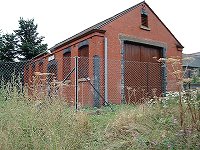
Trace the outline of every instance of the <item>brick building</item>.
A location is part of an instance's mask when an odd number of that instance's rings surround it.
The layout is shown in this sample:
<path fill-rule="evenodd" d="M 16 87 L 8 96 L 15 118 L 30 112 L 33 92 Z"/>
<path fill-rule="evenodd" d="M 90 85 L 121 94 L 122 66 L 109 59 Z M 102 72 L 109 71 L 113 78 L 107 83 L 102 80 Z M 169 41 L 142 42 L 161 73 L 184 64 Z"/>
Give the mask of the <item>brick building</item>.
<path fill-rule="evenodd" d="M 62 81 L 74 66 L 74 56 L 80 56 L 79 67 L 79 88 L 86 91 L 84 95 L 79 92 L 79 101 L 85 105 L 92 105 L 97 106 L 103 101 L 94 90 L 91 93 L 91 86 L 83 79 L 87 77 L 98 91 L 105 99 L 107 101 L 118 104 L 124 101 L 137 101 L 128 95 L 130 91 L 138 90 L 137 98 L 141 98 L 144 94 L 144 90 L 149 91 L 146 93 L 151 93 L 152 88 L 156 88 L 159 95 L 167 90 L 173 90 L 167 82 L 171 80 L 171 76 L 167 76 L 166 68 L 162 67 L 160 63 L 157 62 L 155 58 L 177 56 L 182 57 L 182 51 L 183 47 L 181 44 L 164 24 L 153 11 L 146 2 L 142 2 L 103 21 L 57 44 L 49 49 L 52 53 L 44 53 L 34 58 L 24 73 L 32 76 L 34 71 L 54 73 L 57 81 Z M 72 86 L 71 89 L 65 92 L 66 99 L 73 101 L 74 93 Z M 68 84 L 74 84 L 74 78 L 72 75 L 68 81 Z"/>

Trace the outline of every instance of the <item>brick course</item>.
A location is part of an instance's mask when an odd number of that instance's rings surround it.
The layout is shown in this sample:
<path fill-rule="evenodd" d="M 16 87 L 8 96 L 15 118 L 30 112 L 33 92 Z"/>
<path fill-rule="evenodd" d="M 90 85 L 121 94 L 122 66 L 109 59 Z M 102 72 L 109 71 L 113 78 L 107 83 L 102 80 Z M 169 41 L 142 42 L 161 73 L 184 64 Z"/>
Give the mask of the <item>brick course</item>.
<path fill-rule="evenodd" d="M 90 61 L 89 64 L 89 68 L 93 68 L 93 64 L 92 59 L 95 55 L 99 55 L 102 60 L 104 57 L 104 37 L 107 37 L 108 41 L 108 60 L 120 60 L 123 58 L 121 53 L 122 47 L 123 42 L 120 35 L 131 38 L 131 37 L 141 39 L 148 41 L 162 44 L 166 46 L 166 53 L 167 57 L 177 56 L 181 58 L 182 56 L 182 47 L 178 40 L 174 36 L 161 21 L 147 4 L 144 1 L 132 10 L 113 21 L 104 26 L 100 28 L 101 32 L 100 33 L 98 30 L 76 39 L 58 46 L 52 53 L 53 53 L 58 64 L 58 79 L 59 81 L 63 80 L 63 50 L 66 48 L 71 47 L 71 57 L 78 56 L 78 44 L 83 41 L 87 40 L 89 44 L 89 57 Z M 121 103 L 121 91 L 120 87 L 121 83 L 121 76 L 119 76 L 112 81 L 112 77 L 109 77 L 109 81 L 108 85 L 115 83 L 116 87 L 110 87 L 109 95 L 111 98 L 113 94 L 118 95 L 119 99 L 113 100 L 112 103 Z M 141 26 L 141 9 L 145 7 L 146 12 L 148 13 L 148 22 L 150 30 L 142 29 Z M 48 58 L 51 54 L 47 54 L 32 60 L 36 62 L 44 58 L 44 64 L 43 62 L 44 69 L 44 73 L 47 69 L 48 62 Z M 121 64 L 120 61 L 112 68 L 109 68 L 109 70 L 115 70 L 115 68 L 121 68 Z M 104 80 L 104 71 L 101 67 L 101 82 L 105 81 Z M 90 105 L 94 104 L 92 100 L 88 101 L 88 97 L 86 102 L 82 102 Z M 73 69 L 74 65 L 74 61 L 72 61 L 71 66 Z M 72 75 L 71 82 L 74 83 L 74 78 Z M 91 69 L 89 72 L 90 76 L 93 74 Z M 168 76 L 167 80 L 172 80 L 172 78 Z M 38 62 L 36 65 L 36 70 L 38 70 Z M 168 86 L 168 90 L 174 90 L 169 88 L 171 86 Z M 31 74 L 29 70 L 29 75 Z M 104 33 L 102 31 L 106 32 Z"/>

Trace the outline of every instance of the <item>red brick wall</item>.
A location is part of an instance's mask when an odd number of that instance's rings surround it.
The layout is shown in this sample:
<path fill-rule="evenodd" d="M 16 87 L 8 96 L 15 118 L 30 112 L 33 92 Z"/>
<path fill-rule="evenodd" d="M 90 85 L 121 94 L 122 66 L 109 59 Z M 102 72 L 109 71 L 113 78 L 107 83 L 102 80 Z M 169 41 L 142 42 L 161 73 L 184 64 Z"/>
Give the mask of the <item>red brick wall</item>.
<path fill-rule="evenodd" d="M 45 73 L 47 72 L 48 58 L 49 56 L 54 55 L 55 57 L 55 61 L 57 61 L 58 65 L 58 81 L 62 81 L 64 79 L 63 74 L 63 50 L 66 48 L 71 47 L 71 58 L 72 56 L 71 63 L 71 69 L 73 69 L 75 65 L 75 61 L 73 58 L 78 55 L 78 44 L 84 40 L 88 40 L 89 44 L 89 69 L 89 77 L 93 77 L 93 57 L 96 55 L 100 56 L 102 60 L 104 56 L 104 37 L 102 34 L 98 33 L 94 33 L 79 39 L 69 44 L 64 45 L 53 52 L 51 55 L 49 54 L 35 60 L 34 61 L 36 62 L 43 58 L 44 60 L 43 67 L 43 72 Z M 88 105 L 92 106 L 93 104 L 93 95 L 91 89 L 92 89 L 90 85 L 85 81 L 81 82 L 79 82 L 79 102 L 83 105 Z M 66 101 L 67 101 L 72 104 L 74 104 L 74 96 L 75 94 L 74 87 L 70 86 L 62 86 L 63 96 L 66 96 Z M 104 79 L 104 68 L 102 62 L 104 61 L 101 61 L 101 71 L 100 69 L 101 75 L 100 82 L 103 83 Z M 72 74 L 71 79 L 71 85 L 73 85 L 75 81 L 74 74 Z M 38 68 L 39 63 L 36 63 L 36 68 Z M 93 78 L 90 79 L 93 80 Z"/>
<path fill-rule="evenodd" d="M 150 10 L 147 6 L 146 9 L 147 13 L 148 11 L 149 28 L 152 30 L 148 31 L 140 28 L 141 22 L 141 15 L 140 11 L 142 7 L 143 6 L 140 6 L 135 9 L 121 17 L 107 25 L 101 29 L 106 30 L 105 36 L 108 38 L 109 58 L 118 59 L 120 58 L 120 54 L 121 46 L 119 40 L 119 34 L 131 35 L 140 38 L 148 40 L 152 40 L 157 41 L 163 43 L 163 42 L 167 44 L 167 56 L 177 56 L 177 55 L 181 57 L 181 51 L 177 51 L 176 45 L 180 44 L 176 41 L 176 40 L 158 19 Z"/>
<path fill-rule="evenodd" d="M 108 57 L 109 59 L 120 60 L 121 58 L 121 53 L 120 55 L 122 45 L 121 44 L 119 36 L 121 34 L 129 36 L 132 36 L 141 39 L 149 40 L 150 41 L 154 41 L 166 44 L 167 48 L 167 57 L 170 57 L 177 56 L 182 59 L 182 51 L 178 51 L 176 45 L 179 45 L 179 43 L 156 16 L 150 9 L 149 7 L 145 7 L 148 14 L 148 22 L 150 30 L 151 31 L 145 30 L 140 28 L 141 24 L 141 10 L 143 6 L 141 5 L 130 12 L 126 14 L 114 21 L 110 23 L 101 29 L 106 30 L 105 37 L 109 38 L 108 39 Z M 171 69 L 168 73 L 168 81 L 174 80 L 174 78 L 170 75 Z M 168 90 L 174 90 L 177 88 L 175 88 L 170 85 L 171 81 L 170 83 L 169 81 Z M 121 85 L 119 84 L 120 80 L 120 77 L 119 77 L 116 84 Z M 118 67 L 120 67 L 120 64 L 118 64 Z"/>
<path fill-rule="evenodd" d="M 95 32 L 70 43 L 64 45 L 58 48 L 53 52 L 55 59 L 58 63 L 58 80 L 61 81 L 63 80 L 63 60 L 62 62 L 63 56 L 63 49 L 66 48 L 71 47 L 71 57 L 78 56 L 78 45 L 81 41 L 88 40 L 89 44 L 89 68 L 90 68 L 89 72 L 89 76 L 93 77 L 93 63 L 92 59 L 94 55 L 99 55 L 103 60 L 104 56 L 104 37 L 108 37 L 108 57 L 110 66 L 109 71 L 113 72 L 121 69 L 121 56 L 120 52 L 122 47 L 119 35 L 123 35 L 132 36 L 141 39 L 149 40 L 150 41 L 154 41 L 166 44 L 167 48 L 167 57 L 176 56 L 182 57 L 182 52 L 177 50 L 176 45 L 180 44 L 177 41 L 150 9 L 149 7 L 146 7 L 146 11 L 148 12 L 148 22 L 150 31 L 145 30 L 140 28 L 141 24 L 141 8 L 144 7 L 140 5 L 136 8 L 130 12 L 122 16 L 116 20 L 103 27 L 102 30 L 106 30 L 105 34 Z M 108 84 L 109 88 L 109 97 L 112 103 L 121 103 L 121 76 L 119 71 L 119 75 L 109 76 L 109 80 Z M 80 98 L 84 96 L 79 93 L 80 102 L 87 105 L 93 105 L 93 101 L 91 96 L 92 92 L 90 91 L 83 97 L 87 98 L 87 102 Z M 44 67 L 43 71 L 46 72 L 47 70 L 48 60 L 47 60 L 50 55 L 46 55 L 42 57 L 44 60 Z M 104 81 L 104 67 L 101 67 L 101 77 L 100 82 L 103 83 Z M 87 82 L 81 84 L 80 88 L 84 85 L 86 91 L 90 89 Z M 72 92 L 69 94 L 71 98 L 67 101 L 74 101 L 73 96 L 74 98 L 74 92 L 72 88 Z M 74 63 L 74 59 L 72 59 L 71 68 L 73 68 L 75 64 Z M 71 83 L 74 84 L 74 76 L 71 77 Z M 104 66 L 104 61 L 101 61 L 101 66 Z M 113 64 L 112 60 L 119 60 Z M 168 76 L 168 80 L 172 80 L 172 78 Z M 36 61 L 42 58 L 38 58 Z"/>

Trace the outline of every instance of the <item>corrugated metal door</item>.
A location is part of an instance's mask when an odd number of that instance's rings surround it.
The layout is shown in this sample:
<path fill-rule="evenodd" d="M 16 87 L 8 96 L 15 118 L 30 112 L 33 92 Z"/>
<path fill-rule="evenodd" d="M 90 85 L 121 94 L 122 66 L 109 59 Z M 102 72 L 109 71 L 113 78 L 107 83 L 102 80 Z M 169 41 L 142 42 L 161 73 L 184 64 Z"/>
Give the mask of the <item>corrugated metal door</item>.
<path fill-rule="evenodd" d="M 125 85 L 125 97 L 127 102 L 130 103 L 139 103 L 144 101 L 148 97 L 152 97 L 155 93 L 157 96 L 161 94 L 162 79 L 161 64 L 157 62 L 155 58 L 154 57 L 160 58 L 161 56 L 161 48 L 157 47 L 130 42 L 126 42 L 124 43 L 125 57 L 124 79 Z"/>

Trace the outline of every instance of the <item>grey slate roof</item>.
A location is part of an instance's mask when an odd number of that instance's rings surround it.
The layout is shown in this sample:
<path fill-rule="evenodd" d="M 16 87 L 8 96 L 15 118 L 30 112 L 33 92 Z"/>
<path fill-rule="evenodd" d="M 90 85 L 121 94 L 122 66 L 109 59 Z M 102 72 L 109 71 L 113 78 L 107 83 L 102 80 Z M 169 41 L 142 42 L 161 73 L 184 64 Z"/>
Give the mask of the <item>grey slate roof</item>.
<path fill-rule="evenodd" d="M 182 61 L 183 65 L 183 66 L 188 67 L 186 66 L 196 68 L 200 68 L 200 51 L 199 53 L 187 54 L 183 54 L 183 63 Z M 189 61 L 186 59 L 184 59 L 188 57 L 191 57 L 193 59 Z"/>
<path fill-rule="evenodd" d="M 197 53 L 193 53 L 193 55 L 198 56 L 200 57 L 200 52 L 195 52 Z"/>

